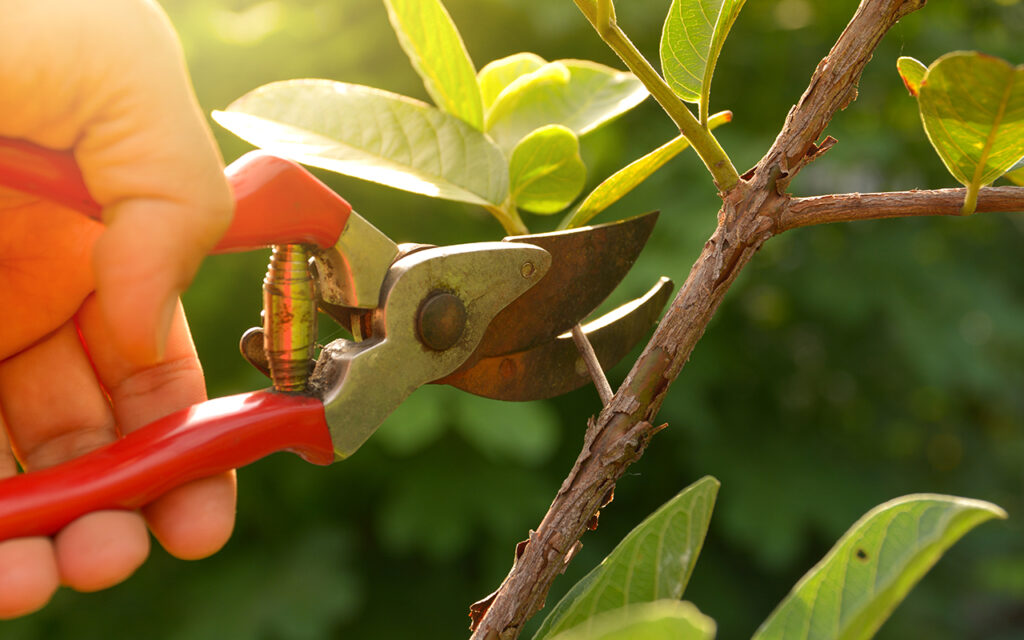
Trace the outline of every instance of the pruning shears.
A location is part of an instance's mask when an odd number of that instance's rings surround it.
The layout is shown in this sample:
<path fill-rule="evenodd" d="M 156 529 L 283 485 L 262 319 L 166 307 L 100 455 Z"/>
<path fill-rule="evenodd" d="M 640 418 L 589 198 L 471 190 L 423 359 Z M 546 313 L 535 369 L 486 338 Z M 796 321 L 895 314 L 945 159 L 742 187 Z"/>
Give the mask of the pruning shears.
<path fill-rule="evenodd" d="M 311 463 L 325 465 L 351 456 L 407 396 L 423 384 L 448 384 L 472 393 L 501 400 L 530 400 L 555 396 L 586 384 L 588 373 L 568 332 L 599 305 L 629 270 L 653 229 L 656 212 L 607 225 L 451 246 L 398 245 L 370 224 L 343 199 L 297 163 L 261 152 L 250 152 L 225 169 L 237 204 L 234 221 L 213 252 L 222 253 L 272 247 L 273 253 L 263 287 L 263 326 L 247 331 L 240 342 L 244 357 L 271 378 L 274 387 L 202 402 L 153 422 L 113 443 L 58 466 L 14 476 L 0 482 L 0 539 L 53 534 L 82 514 L 101 509 L 136 509 L 184 482 L 249 464 L 276 451 L 289 450 Z M 47 150 L 27 142 L 0 138 L 0 184 L 53 200 L 99 220 L 101 207 L 91 198 L 70 152 Z M 671 283 L 663 277 L 647 294 L 583 326 L 603 367 L 614 365 L 654 325 L 670 293 Z M 332 341 L 315 358 L 317 313 L 321 310 L 351 332 L 352 338 Z"/>

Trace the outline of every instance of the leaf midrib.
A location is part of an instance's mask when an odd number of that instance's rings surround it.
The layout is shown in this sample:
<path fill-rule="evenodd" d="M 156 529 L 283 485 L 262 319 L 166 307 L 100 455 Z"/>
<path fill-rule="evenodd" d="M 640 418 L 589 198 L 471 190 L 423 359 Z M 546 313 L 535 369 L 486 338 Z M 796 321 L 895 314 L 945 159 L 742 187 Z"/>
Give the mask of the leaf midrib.
<path fill-rule="evenodd" d="M 1004 91 L 995 119 L 987 137 L 972 180 L 972 184 L 979 186 L 985 170 L 987 159 L 990 153 L 999 129 L 1001 126 L 1010 97 L 1017 80 L 1017 76 L 1016 69 L 1011 68 L 1009 80 Z"/>

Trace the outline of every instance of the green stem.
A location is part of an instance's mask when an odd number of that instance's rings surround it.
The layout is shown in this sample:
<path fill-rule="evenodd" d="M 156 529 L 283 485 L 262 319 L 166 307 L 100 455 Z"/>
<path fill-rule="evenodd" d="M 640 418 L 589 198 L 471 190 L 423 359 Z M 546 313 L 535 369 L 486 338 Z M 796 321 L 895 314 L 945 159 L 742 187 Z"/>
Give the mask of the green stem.
<path fill-rule="evenodd" d="M 612 0 L 574 0 L 576 5 L 595 28 L 602 39 L 640 80 L 689 141 L 710 172 L 716 185 L 721 192 L 727 192 L 739 182 L 739 175 L 731 160 L 717 140 L 676 95 L 661 76 L 616 23 Z M 706 113 L 703 117 L 706 123 Z"/>
<path fill-rule="evenodd" d="M 680 135 L 624 167 L 606 179 L 600 184 L 563 218 L 556 230 L 563 230 L 580 227 L 588 223 L 594 217 L 616 202 L 648 178 L 678 154 L 691 146 L 686 138 Z M 709 117 L 708 128 L 713 129 L 720 125 L 731 121 L 732 112 L 724 111 Z"/>
<path fill-rule="evenodd" d="M 961 215 L 972 215 L 976 210 L 980 186 L 977 182 L 973 182 L 967 186 L 964 203 L 961 211 Z"/>
<path fill-rule="evenodd" d="M 508 235 L 528 235 L 530 231 L 522 220 L 515 205 L 509 200 L 499 206 L 488 206 L 487 209 L 499 222 Z"/>

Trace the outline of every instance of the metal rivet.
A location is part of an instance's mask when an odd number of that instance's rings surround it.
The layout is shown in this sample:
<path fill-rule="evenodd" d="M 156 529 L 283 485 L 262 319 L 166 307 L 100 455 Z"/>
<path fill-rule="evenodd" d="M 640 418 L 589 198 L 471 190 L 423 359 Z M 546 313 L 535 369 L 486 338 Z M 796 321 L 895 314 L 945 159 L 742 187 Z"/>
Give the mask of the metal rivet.
<path fill-rule="evenodd" d="M 510 358 L 504 358 L 499 365 L 499 375 L 504 379 L 509 380 L 515 377 L 517 370 L 516 362 Z"/>
<path fill-rule="evenodd" d="M 466 325 L 467 315 L 465 307 L 460 298 L 453 294 L 446 292 L 436 292 L 428 297 L 421 305 L 418 316 L 417 327 L 420 339 L 425 346 L 438 351 L 446 350 L 456 344 L 462 336 Z"/>
<path fill-rule="evenodd" d="M 525 262 L 521 267 L 521 275 L 525 278 L 529 278 L 533 276 L 536 270 L 535 265 L 531 262 Z"/>

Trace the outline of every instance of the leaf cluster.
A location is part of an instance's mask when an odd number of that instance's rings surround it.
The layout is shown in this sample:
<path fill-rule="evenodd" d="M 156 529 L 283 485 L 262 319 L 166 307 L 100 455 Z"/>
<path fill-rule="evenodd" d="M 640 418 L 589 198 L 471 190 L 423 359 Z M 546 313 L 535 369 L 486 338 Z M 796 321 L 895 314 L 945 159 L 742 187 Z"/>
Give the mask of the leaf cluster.
<path fill-rule="evenodd" d="M 477 71 L 455 26 L 440 0 L 385 0 L 388 16 L 400 43 L 436 106 L 371 87 L 327 80 L 297 80 L 271 83 L 250 92 L 213 116 L 222 125 L 253 144 L 304 163 L 419 194 L 483 206 L 512 234 L 528 233 L 519 211 L 548 215 L 565 209 L 581 194 L 587 177 L 578 138 L 604 125 L 641 102 L 648 94 L 634 75 L 586 60 L 547 60 L 526 51 L 496 60 Z M 561 227 L 582 225 L 688 146 L 679 141 L 661 147 L 609 179 L 565 217 Z"/>

